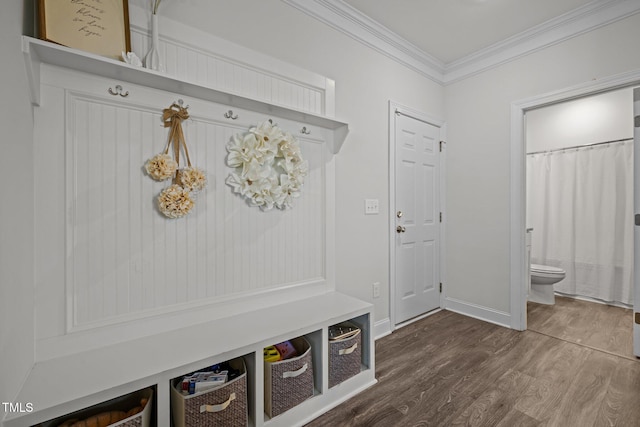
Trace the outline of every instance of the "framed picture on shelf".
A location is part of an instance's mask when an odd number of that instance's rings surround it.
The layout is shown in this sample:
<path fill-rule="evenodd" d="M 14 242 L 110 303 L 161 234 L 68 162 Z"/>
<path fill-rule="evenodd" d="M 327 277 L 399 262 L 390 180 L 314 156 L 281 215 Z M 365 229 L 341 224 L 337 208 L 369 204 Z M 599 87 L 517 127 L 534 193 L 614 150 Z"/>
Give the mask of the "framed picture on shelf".
<path fill-rule="evenodd" d="M 115 59 L 120 59 L 122 54 L 131 51 L 128 6 L 128 0 L 39 0 L 38 9 L 39 38 L 58 44 Z"/>

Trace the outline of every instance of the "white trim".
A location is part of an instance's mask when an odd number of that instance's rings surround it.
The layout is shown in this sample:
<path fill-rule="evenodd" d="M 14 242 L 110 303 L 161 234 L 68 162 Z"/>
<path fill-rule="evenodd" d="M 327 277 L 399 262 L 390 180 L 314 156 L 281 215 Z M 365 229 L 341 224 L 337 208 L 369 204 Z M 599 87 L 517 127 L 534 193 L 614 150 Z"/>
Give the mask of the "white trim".
<path fill-rule="evenodd" d="M 509 313 L 474 304 L 463 301 L 453 298 L 447 297 L 445 300 L 445 309 L 454 312 L 491 323 L 509 328 L 511 323 L 511 316 Z"/>
<path fill-rule="evenodd" d="M 574 10 L 549 20 L 528 30 L 487 47 L 453 62 L 445 64 L 444 83 L 449 84 L 472 76 L 505 63 L 554 45 L 640 12 L 640 2 L 628 0 L 609 0 L 607 1 L 593 1 Z"/>
<path fill-rule="evenodd" d="M 390 331 L 393 331 L 395 327 L 395 320 L 396 316 L 395 309 L 395 292 L 396 262 L 394 225 L 395 211 L 395 137 L 396 129 L 395 112 L 399 105 L 390 100 L 389 103 L 389 129 L 388 142 L 389 174 L 388 178 L 389 186 L 389 222 L 388 226 L 389 246 L 389 303 Z"/>
<path fill-rule="evenodd" d="M 392 330 L 391 329 L 391 325 L 390 318 L 386 318 L 375 322 L 374 327 L 374 339 L 377 340 L 391 334 Z"/>
<path fill-rule="evenodd" d="M 526 304 L 525 233 L 526 229 L 525 216 L 526 209 L 525 176 L 525 157 L 524 116 L 526 111 L 560 102 L 640 84 L 640 69 L 587 82 L 561 90 L 513 102 L 511 106 L 510 182 L 510 294 L 511 328 L 519 330 L 526 330 Z"/>
<path fill-rule="evenodd" d="M 444 307 L 447 289 L 446 284 L 446 226 L 447 222 L 446 197 L 446 178 L 447 136 L 447 125 L 445 121 L 440 129 L 441 148 L 440 157 L 440 211 L 442 214 L 442 220 L 440 224 L 440 282 L 442 285 L 442 290 L 440 294 L 440 307 Z"/>
<path fill-rule="evenodd" d="M 630 16 L 640 12 L 640 3 L 635 0 L 596 0 L 511 37 L 452 62 L 446 64 L 425 52 L 374 20 L 365 15 L 342 0 L 281 0 L 291 6 L 296 8 L 405 66 L 440 84 L 449 84 L 469 77 L 505 63 Z"/>
<path fill-rule="evenodd" d="M 407 326 L 416 322 L 424 319 L 442 311 L 444 310 L 442 308 L 438 308 L 433 310 L 405 321 L 399 324 L 397 324 L 395 328 L 396 330 L 403 327 Z"/>
<path fill-rule="evenodd" d="M 389 208 L 389 296 L 390 330 L 393 331 L 400 325 L 395 324 L 396 315 L 395 304 L 395 265 L 396 261 L 395 250 L 395 161 L 395 139 L 396 125 L 395 120 L 396 114 L 402 114 L 435 126 L 440 129 L 440 137 L 442 140 L 443 134 L 443 130 L 447 128 L 445 121 L 439 118 L 417 110 L 389 100 L 389 134 L 388 138 L 389 144 Z M 443 225 L 440 226 L 440 268 L 439 277 L 441 282 L 443 280 L 444 262 L 443 239 L 444 241 Z M 445 189 L 443 179 L 440 182 L 440 197 L 441 209 L 444 214 L 443 195 Z M 445 157 L 441 155 L 439 159 L 441 172 L 439 177 L 443 176 L 444 161 Z M 440 307 L 443 307 L 442 293 L 440 299 Z"/>
<path fill-rule="evenodd" d="M 324 110 L 320 114 L 333 118 L 334 106 L 326 104 L 330 102 L 328 98 L 334 98 L 335 81 L 329 78 L 266 54 L 243 46 L 188 25 L 160 14 L 159 21 L 162 30 L 160 40 L 164 43 L 169 43 L 177 48 L 199 53 L 209 58 L 217 59 L 268 76 L 297 83 L 310 88 L 315 88 L 321 92 L 330 91 L 324 94 L 323 106 Z M 133 4 L 129 4 L 130 27 L 133 33 L 150 34 L 149 12 L 145 9 Z"/>
<path fill-rule="evenodd" d="M 310 16 L 343 33 L 361 43 L 438 83 L 443 83 L 444 63 L 425 52 L 398 35 L 341 0 L 281 0 L 289 5 L 298 9 Z"/>

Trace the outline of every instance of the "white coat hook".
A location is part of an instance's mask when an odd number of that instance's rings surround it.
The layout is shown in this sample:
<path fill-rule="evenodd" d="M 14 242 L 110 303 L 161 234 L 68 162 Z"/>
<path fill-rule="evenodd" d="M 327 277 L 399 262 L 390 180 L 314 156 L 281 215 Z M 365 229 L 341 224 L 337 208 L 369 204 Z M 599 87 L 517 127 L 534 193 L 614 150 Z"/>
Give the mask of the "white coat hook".
<path fill-rule="evenodd" d="M 116 96 L 118 95 L 122 97 L 127 97 L 129 94 L 129 92 L 127 91 L 123 93 L 123 87 L 120 85 L 116 85 L 115 88 L 115 92 L 110 86 L 108 89 L 108 93 L 110 93 L 112 95 Z"/>
<path fill-rule="evenodd" d="M 232 110 L 230 110 L 224 114 L 224 117 L 230 119 L 235 120 L 239 117 L 238 116 L 236 113 L 235 116 Z"/>

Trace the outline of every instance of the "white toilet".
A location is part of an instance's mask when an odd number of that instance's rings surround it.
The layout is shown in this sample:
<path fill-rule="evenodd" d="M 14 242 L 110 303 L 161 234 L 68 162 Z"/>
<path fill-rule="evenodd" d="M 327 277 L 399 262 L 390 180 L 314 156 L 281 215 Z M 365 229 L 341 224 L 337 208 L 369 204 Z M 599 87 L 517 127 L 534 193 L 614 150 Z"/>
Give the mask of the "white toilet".
<path fill-rule="evenodd" d="M 550 266 L 535 264 L 531 264 L 530 272 L 531 276 L 531 285 L 528 300 L 533 302 L 550 305 L 555 304 L 554 284 L 564 279 L 566 274 L 563 269 Z"/>

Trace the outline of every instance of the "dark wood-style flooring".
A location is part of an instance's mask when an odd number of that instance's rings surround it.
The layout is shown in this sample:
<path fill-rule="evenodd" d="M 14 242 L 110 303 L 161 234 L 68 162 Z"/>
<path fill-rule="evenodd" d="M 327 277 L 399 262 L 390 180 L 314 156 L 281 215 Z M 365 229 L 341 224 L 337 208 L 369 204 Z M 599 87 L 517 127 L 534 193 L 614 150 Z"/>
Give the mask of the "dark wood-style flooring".
<path fill-rule="evenodd" d="M 555 427 L 622 426 L 627 427 L 640 426 L 640 362 L 530 330 L 519 332 L 446 311 L 442 311 L 398 330 L 376 342 L 376 372 L 377 384 L 311 422 L 308 427 L 343 426 L 488 426 L 513 427 L 540 426 Z"/>

